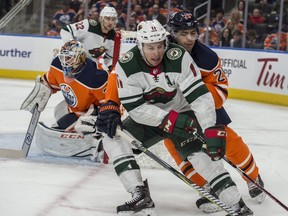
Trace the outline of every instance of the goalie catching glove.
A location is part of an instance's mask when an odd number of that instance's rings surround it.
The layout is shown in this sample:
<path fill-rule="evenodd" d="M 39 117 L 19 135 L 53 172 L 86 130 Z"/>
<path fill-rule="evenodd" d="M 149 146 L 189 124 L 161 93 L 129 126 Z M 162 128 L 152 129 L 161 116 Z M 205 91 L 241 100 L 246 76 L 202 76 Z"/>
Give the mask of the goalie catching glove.
<path fill-rule="evenodd" d="M 45 79 L 46 78 L 41 78 L 41 76 L 39 74 L 36 78 L 35 83 L 35 85 L 32 91 L 24 101 L 22 104 L 20 109 L 28 111 L 32 113 L 37 103 L 38 105 L 38 109 L 40 112 L 44 110 L 47 104 L 52 92 L 51 87 L 50 89 L 49 85 Z"/>
<path fill-rule="evenodd" d="M 97 120 L 96 122 L 96 126 L 98 130 L 98 131 L 106 133 L 110 138 L 113 138 L 115 136 L 117 127 L 120 126 L 122 129 L 122 124 L 120 110 L 118 104 L 112 101 L 107 101 L 107 102 L 100 106 L 100 107 Z"/>
<path fill-rule="evenodd" d="M 159 127 L 165 132 L 167 133 L 171 133 L 177 136 L 187 139 L 192 137 L 194 131 L 197 131 L 197 127 L 198 125 L 197 120 L 192 118 L 188 115 L 179 113 L 175 111 L 171 110 L 169 113 L 163 120 Z"/>
<path fill-rule="evenodd" d="M 213 161 L 219 160 L 224 157 L 226 149 L 226 135 L 225 126 L 219 125 L 218 126 L 214 126 L 210 127 L 205 130 L 206 142 L 207 143 L 203 145 L 204 152 L 205 152 L 210 156 Z"/>

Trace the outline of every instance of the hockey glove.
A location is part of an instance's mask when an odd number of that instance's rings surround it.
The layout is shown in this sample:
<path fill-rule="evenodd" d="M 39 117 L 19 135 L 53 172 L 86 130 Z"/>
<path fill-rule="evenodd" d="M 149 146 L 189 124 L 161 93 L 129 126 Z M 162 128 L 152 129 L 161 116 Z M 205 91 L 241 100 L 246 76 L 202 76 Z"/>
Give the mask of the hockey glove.
<path fill-rule="evenodd" d="M 101 137 L 101 133 L 97 132 L 96 127 L 97 114 L 98 112 L 97 107 L 92 104 L 89 109 L 85 115 L 79 117 L 74 127 L 75 131 L 84 135 L 91 135 L 95 138 L 97 138 Z"/>
<path fill-rule="evenodd" d="M 187 115 L 178 113 L 172 110 L 169 113 L 163 120 L 159 127 L 165 132 L 167 133 L 171 133 L 186 139 L 190 138 L 194 135 L 191 133 L 196 130 L 197 132 L 197 127 L 198 125 L 197 120 L 192 118 Z M 165 138 L 165 134 L 164 132 L 164 136 Z"/>
<path fill-rule="evenodd" d="M 226 149 L 226 135 L 225 126 L 219 125 L 217 126 L 210 127 L 205 130 L 206 141 L 206 145 L 203 146 L 205 152 L 210 156 L 213 161 L 215 161 L 219 160 L 224 157 Z"/>
<path fill-rule="evenodd" d="M 87 115 L 89 116 L 83 115 L 85 116 L 80 116 L 75 125 L 74 128 L 78 133 L 82 133 L 83 135 L 92 134 L 96 133 L 96 122 L 97 116 Z"/>
<path fill-rule="evenodd" d="M 39 75 L 36 77 L 35 84 L 35 85 L 32 91 L 24 101 L 22 104 L 20 109 L 23 110 L 29 111 L 32 113 L 36 104 L 38 104 L 38 109 L 40 112 L 44 110 L 49 99 L 51 95 L 52 91 L 47 81 Z"/>
<path fill-rule="evenodd" d="M 112 137 L 115 136 L 117 127 L 120 126 L 122 129 L 122 124 L 120 110 L 119 106 L 114 102 L 112 101 L 107 101 L 107 102 L 100 106 L 100 107 L 96 123 L 96 126 L 98 131 L 106 133 L 110 138 L 114 138 Z"/>

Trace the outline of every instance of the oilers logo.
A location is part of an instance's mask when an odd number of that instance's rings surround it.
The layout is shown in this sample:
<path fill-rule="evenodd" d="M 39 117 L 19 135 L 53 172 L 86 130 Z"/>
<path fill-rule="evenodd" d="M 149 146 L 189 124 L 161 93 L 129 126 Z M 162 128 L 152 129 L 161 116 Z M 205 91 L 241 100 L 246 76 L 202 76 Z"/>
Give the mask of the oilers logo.
<path fill-rule="evenodd" d="M 60 87 L 61 87 L 61 91 L 68 105 L 74 107 L 77 103 L 77 97 L 76 97 L 74 92 L 72 88 L 69 85 L 65 84 L 61 84 Z"/>

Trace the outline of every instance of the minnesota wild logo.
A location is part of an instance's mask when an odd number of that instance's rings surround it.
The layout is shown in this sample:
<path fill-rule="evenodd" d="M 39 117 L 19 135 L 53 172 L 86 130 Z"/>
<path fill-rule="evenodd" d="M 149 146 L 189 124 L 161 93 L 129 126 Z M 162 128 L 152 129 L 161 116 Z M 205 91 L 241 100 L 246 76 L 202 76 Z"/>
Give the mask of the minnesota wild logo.
<path fill-rule="evenodd" d="M 182 54 L 182 50 L 179 48 L 172 48 L 168 50 L 166 55 L 167 55 L 168 58 L 172 60 L 175 60 L 179 58 Z"/>
<path fill-rule="evenodd" d="M 100 47 L 96 48 L 94 48 L 89 50 L 89 54 L 90 54 L 92 58 L 97 58 L 103 54 L 106 50 L 107 49 L 103 46 Z"/>
<path fill-rule="evenodd" d="M 133 53 L 131 51 L 127 51 L 129 52 L 125 53 L 119 61 L 122 63 L 126 63 L 130 61 L 133 57 Z"/>

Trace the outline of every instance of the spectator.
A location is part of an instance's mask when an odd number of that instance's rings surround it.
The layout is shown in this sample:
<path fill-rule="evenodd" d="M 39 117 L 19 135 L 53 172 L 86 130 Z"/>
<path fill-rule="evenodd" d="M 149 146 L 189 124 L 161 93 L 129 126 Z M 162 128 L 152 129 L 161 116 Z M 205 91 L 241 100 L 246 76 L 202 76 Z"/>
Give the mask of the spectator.
<path fill-rule="evenodd" d="M 246 44 L 246 48 L 255 48 L 256 44 L 257 34 L 255 30 L 254 29 L 250 29 L 249 31 L 248 29 L 247 35 L 246 33 L 247 37 Z"/>
<path fill-rule="evenodd" d="M 225 26 L 226 21 L 224 17 L 224 9 L 220 8 L 216 10 L 216 17 L 214 21 L 213 20 L 211 25 L 212 27 L 218 35 L 220 35 L 222 30 Z"/>
<path fill-rule="evenodd" d="M 92 7 L 96 7 L 98 11 L 100 11 L 106 6 L 115 7 L 115 6 L 112 2 L 108 0 L 109 1 L 105 0 L 100 0 L 102 1 L 97 1 L 96 3 L 92 5 Z"/>
<path fill-rule="evenodd" d="M 80 21 L 84 19 L 84 13 L 85 11 L 84 4 L 81 4 L 78 8 L 77 12 L 74 18 L 74 22 L 76 22 Z"/>
<path fill-rule="evenodd" d="M 227 21 L 224 28 L 226 28 L 230 29 L 231 33 L 235 32 L 233 31 L 237 29 L 236 28 L 234 21 L 231 19 L 227 20 Z"/>
<path fill-rule="evenodd" d="M 153 0 L 145 0 L 147 1 L 142 1 L 141 5 L 144 11 L 144 13 L 149 14 L 149 9 L 151 9 L 152 8 L 154 4 L 157 4 L 153 2 L 155 1 Z M 152 10 L 151 11 L 152 13 Z"/>
<path fill-rule="evenodd" d="M 135 16 L 136 20 L 137 25 L 138 24 L 142 21 L 146 21 L 147 20 L 146 16 L 143 12 L 142 8 L 140 4 L 136 4 L 134 8 L 134 10 L 131 14 L 131 16 Z"/>
<path fill-rule="evenodd" d="M 69 2 L 70 1 L 63 1 L 62 6 L 64 7 L 60 10 L 56 11 L 56 12 L 53 17 L 53 20 L 55 20 L 59 21 L 62 25 L 63 26 L 69 24 L 71 24 L 74 20 L 74 16 L 75 18 L 76 13 L 74 9 L 70 9 Z"/>
<path fill-rule="evenodd" d="M 242 36 L 243 36 L 242 32 L 238 29 L 236 29 L 232 34 L 233 38 L 231 40 L 230 46 L 234 48 L 241 48 L 242 46 Z"/>
<path fill-rule="evenodd" d="M 74 10 L 77 14 L 80 8 L 82 4 L 83 5 L 80 1 L 81 0 L 70 0 L 69 3 L 70 8 L 73 9 L 74 9 Z"/>
<path fill-rule="evenodd" d="M 233 20 L 234 23 L 236 28 L 240 30 L 241 31 L 243 31 L 243 25 L 240 21 L 241 19 L 241 15 L 238 9 L 237 8 L 233 8 L 235 9 L 232 9 L 230 16 L 230 19 Z"/>
<path fill-rule="evenodd" d="M 117 14 L 117 18 L 118 22 L 117 23 L 118 27 L 125 28 L 126 24 L 127 16 L 123 11 L 123 9 L 122 5 L 118 5 L 115 7 Z"/>
<path fill-rule="evenodd" d="M 129 21 L 129 26 L 127 30 L 130 31 L 136 31 L 137 29 L 137 24 L 136 15 L 131 15 Z"/>
<path fill-rule="evenodd" d="M 221 33 L 219 44 L 220 47 L 230 47 L 230 42 L 232 38 L 232 33 L 230 29 L 226 27 L 225 29 L 224 27 Z"/>
<path fill-rule="evenodd" d="M 89 11 L 88 19 L 92 19 L 96 21 L 100 20 L 99 19 L 99 17 L 100 13 L 96 7 L 92 7 Z"/>
<path fill-rule="evenodd" d="M 51 20 L 51 21 L 48 25 L 49 29 L 46 34 L 47 36 L 52 37 L 59 37 L 60 35 L 60 31 L 62 27 L 62 23 L 60 21 L 56 20 Z"/>
<path fill-rule="evenodd" d="M 218 36 L 214 29 L 210 27 L 209 26 L 207 30 L 207 27 L 203 28 L 200 28 L 200 32 L 199 41 L 203 43 L 205 43 L 206 38 L 206 34 L 208 34 L 208 46 L 218 46 Z"/>
<path fill-rule="evenodd" d="M 269 5 L 267 1 L 268 0 L 262 0 L 259 2 L 259 6 L 258 7 L 261 12 L 262 16 L 267 17 L 272 13 L 274 7 L 273 4 L 271 4 Z"/>
<path fill-rule="evenodd" d="M 0 0 L 0 18 L 6 14 L 12 7 L 12 5 L 11 1 L 7 0 Z"/>
<path fill-rule="evenodd" d="M 155 4 L 155 6 L 154 4 L 152 8 L 152 12 L 151 16 L 150 13 L 147 17 L 147 20 L 151 20 L 155 19 L 159 21 L 161 25 L 165 25 L 167 22 L 167 20 L 165 16 L 161 14 L 160 15 L 160 10 L 159 5 Z"/>
<path fill-rule="evenodd" d="M 84 14 L 82 13 L 80 14 L 78 14 L 75 19 L 74 22 L 79 22 L 83 20 L 84 20 Z"/>
<path fill-rule="evenodd" d="M 250 23 L 254 25 L 257 24 L 265 23 L 265 19 L 266 21 L 265 17 L 264 17 L 260 14 L 260 10 L 258 8 L 254 8 L 252 13 L 249 17 L 249 19 Z"/>
<path fill-rule="evenodd" d="M 278 31 L 277 33 L 271 34 L 266 37 L 264 41 L 264 49 L 269 50 L 277 50 L 278 35 Z M 287 32 L 285 32 L 281 31 L 280 40 L 279 50 L 286 51 L 287 51 L 287 40 L 288 36 Z"/>
<path fill-rule="evenodd" d="M 243 0 L 238 0 L 237 4 L 237 8 L 240 14 L 240 23 L 242 20 L 242 23 L 244 19 L 245 5 L 245 1 Z"/>
<path fill-rule="evenodd" d="M 183 10 L 183 5 L 180 3 L 183 1 L 176 0 L 172 0 L 171 3 L 171 8 L 176 8 L 180 10 Z"/>

